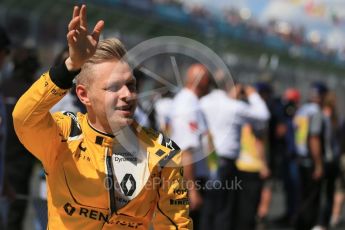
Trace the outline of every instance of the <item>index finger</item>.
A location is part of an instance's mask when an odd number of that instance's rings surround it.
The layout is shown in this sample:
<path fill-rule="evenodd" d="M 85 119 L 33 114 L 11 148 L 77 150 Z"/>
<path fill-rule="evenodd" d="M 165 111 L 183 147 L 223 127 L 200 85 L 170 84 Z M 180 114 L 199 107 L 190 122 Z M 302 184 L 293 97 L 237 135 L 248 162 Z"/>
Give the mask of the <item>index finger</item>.
<path fill-rule="evenodd" d="M 83 28 L 87 29 L 87 24 L 86 9 L 86 5 L 82 5 L 81 9 L 80 10 L 80 26 L 85 27 Z"/>
<path fill-rule="evenodd" d="M 80 8 L 78 6 L 74 6 L 72 19 L 78 16 L 80 11 Z"/>

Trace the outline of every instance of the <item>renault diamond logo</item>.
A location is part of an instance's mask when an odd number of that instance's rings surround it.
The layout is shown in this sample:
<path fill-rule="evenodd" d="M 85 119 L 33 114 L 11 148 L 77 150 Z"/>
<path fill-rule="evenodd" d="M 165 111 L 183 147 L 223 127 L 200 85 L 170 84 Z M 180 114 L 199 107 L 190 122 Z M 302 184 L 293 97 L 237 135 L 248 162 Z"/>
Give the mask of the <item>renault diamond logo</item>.
<path fill-rule="evenodd" d="M 64 209 L 66 213 L 70 216 L 72 216 L 76 209 L 76 208 L 71 205 L 70 203 L 66 203 L 64 206 Z"/>
<path fill-rule="evenodd" d="M 123 191 L 126 196 L 132 196 L 136 188 L 136 182 L 132 174 L 125 174 L 125 175 L 121 183 L 121 187 Z M 128 181 L 130 184 L 130 186 L 127 186 Z"/>

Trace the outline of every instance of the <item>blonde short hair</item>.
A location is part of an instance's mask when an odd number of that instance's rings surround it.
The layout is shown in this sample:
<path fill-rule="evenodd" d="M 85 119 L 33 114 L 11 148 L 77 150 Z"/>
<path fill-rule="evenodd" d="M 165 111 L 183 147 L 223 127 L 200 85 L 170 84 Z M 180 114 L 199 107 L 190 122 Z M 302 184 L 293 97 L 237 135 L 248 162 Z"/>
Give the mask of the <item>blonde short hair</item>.
<path fill-rule="evenodd" d="M 125 55 L 127 51 L 121 41 L 116 38 L 110 38 L 100 41 L 99 42 L 97 48 L 94 55 L 83 65 L 81 71 L 78 75 L 76 79 L 76 84 L 82 84 L 88 86 L 90 83 L 90 75 L 92 65 L 101 63 L 112 60 L 121 60 Z"/>

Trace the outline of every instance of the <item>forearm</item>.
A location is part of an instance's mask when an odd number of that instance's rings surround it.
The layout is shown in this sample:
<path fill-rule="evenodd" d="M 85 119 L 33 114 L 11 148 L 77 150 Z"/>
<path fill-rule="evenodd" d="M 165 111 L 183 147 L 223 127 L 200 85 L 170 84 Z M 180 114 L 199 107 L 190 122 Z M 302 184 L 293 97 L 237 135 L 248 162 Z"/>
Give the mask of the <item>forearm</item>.
<path fill-rule="evenodd" d="M 260 160 L 262 165 L 261 168 L 260 173 L 260 177 L 263 179 L 265 179 L 270 176 L 270 171 L 269 169 L 267 160 L 265 152 L 265 145 L 264 138 L 258 138 L 256 142 L 257 152 L 258 150 L 258 156 Z"/>
<path fill-rule="evenodd" d="M 256 146 L 258 155 L 263 165 L 267 167 L 267 161 L 266 157 L 265 152 L 264 142 L 263 139 L 259 138 L 256 141 Z"/>
<path fill-rule="evenodd" d="M 250 119 L 263 121 L 267 121 L 270 117 L 270 114 L 268 109 L 263 99 L 256 93 L 252 93 L 248 98 L 249 105 L 247 107 L 243 112 L 244 116 Z"/>
<path fill-rule="evenodd" d="M 317 166 L 321 166 L 322 164 L 321 147 L 320 138 L 317 136 L 311 136 L 310 139 L 310 148 L 311 156 L 313 160 L 315 165 Z"/>

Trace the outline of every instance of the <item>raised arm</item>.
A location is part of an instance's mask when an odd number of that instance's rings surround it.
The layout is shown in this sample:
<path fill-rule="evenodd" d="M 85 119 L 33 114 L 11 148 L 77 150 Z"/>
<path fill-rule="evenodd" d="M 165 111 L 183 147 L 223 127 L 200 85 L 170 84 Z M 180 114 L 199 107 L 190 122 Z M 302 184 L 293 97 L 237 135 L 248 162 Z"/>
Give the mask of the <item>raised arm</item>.
<path fill-rule="evenodd" d="M 99 21 L 96 25 L 92 33 L 87 33 L 86 8 L 84 4 L 81 8 L 77 7 L 74 8 L 73 15 L 68 27 L 69 31 L 67 35 L 70 56 L 62 65 L 51 68 L 49 72 L 43 74 L 18 101 L 13 112 L 13 120 L 15 130 L 20 140 L 27 149 L 41 161 L 47 170 L 56 157 L 60 147 L 68 135 L 71 119 L 61 114 L 56 114 L 52 116 L 49 111 L 53 105 L 57 103 L 66 93 L 69 88 L 71 88 L 73 79 L 83 65 L 95 52 L 98 42 L 99 35 L 102 30 L 104 25 L 104 21 Z"/>
<path fill-rule="evenodd" d="M 260 121 L 266 121 L 270 118 L 270 114 L 265 102 L 255 90 L 253 87 L 249 86 L 248 85 L 245 89 L 246 94 L 248 99 L 248 104 L 244 103 L 243 102 L 241 107 L 240 105 L 238 108 L 237 114 L 241 117 L 247 121 L 259 120 Z"/>

